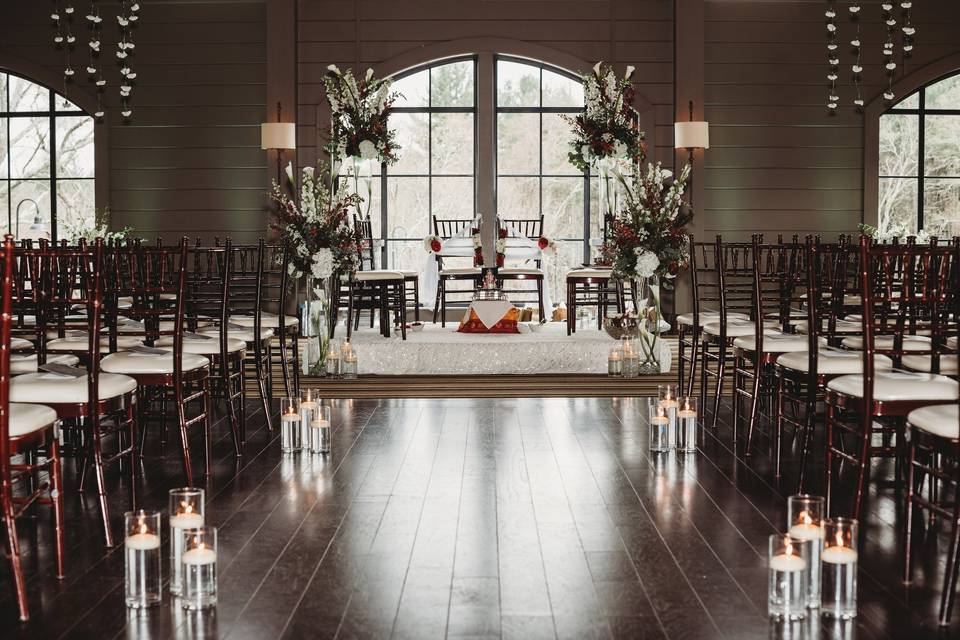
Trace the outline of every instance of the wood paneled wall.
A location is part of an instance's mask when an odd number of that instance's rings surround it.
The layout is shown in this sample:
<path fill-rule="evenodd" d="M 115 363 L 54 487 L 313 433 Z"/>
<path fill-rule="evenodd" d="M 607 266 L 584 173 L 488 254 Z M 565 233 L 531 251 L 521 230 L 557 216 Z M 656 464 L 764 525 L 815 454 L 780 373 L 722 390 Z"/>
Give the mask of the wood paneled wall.
<path fill-rule="evenodd" d="M 241 241 L 258 237 L 265 227 L 266 188 L 269 174 L 265 152 L 260 149 L 259 125 L 266 113 L 266 12 L 264 0 L 225 2 L 214 0 L 153 0 L 142 3 L 140 27 L 136 30 L 137 54 L 134 64 L 138 74 L 132 123 L 124 124 L 118 112 L 114 44 L 106 42 L 102 59 L 110 70 L 107 116 L 109 180 L 108 200 L 115 226 L 130 226 L 145 237 L 159 234 L 171 239 L 183 235 L 207 237 L 230 235 Z M 6 54 L 46 68 L 54 78 L 62 78 L 62 54 L 53 50 L 48 1 L 0 2 L 0 67 Z M 86 48 L 85 3 L 79 2 L 78 54 L 74 67 L 82 67 Z M 81 70 L 77 72 L 78 83 L 66 92 L 91 91 Z"/>
<path fill-rule="evenodd" d="M 299 91 L 298 136 L 300 164 L 315 162 L 318 152 L 317 108 L 324 100 L 321 80 L 328 64 L 365 69 L 436 43 L 469 38 L 496 38 L 537 44 L 591 63 L 602 60 L 635 65 L 637 90 L 655 107 L 655 130 L 647 132 L 651 148 L 656 147 L 656 158 L 672 163 L 673 83 L 673 0 L 416 0 L 299 0 Z"/>
<path fill-rule="evenodd" d="M 829 238 L 840 232 L 855 232 L 862 217 L 864 121 L 852 105 L 854 93 L 850 81 L 852 58 L 847 45 L 857 30 L 847 17 L 847 3 L 838 3 L 841 107 L 835 116 L 827 114 L 825 3 L 805 1 L 706 0 L 705 31 L 705 90 L 706 116 L 711 124 L 711 147 L 706 154 L 704 206 L 699 209 L 699 226 L 705 235 L 746 236 L 753 232 L 822 233 Z M 931 0 L 913 3 L 917 40 L 915 55 L 900 66 L 898 77 L 960 49 L 960 4 L 952 0 Z M 864 2 L 862 28 L 864 79 L 863 97 L 868 103 L 883 91 L 885 80 L 880 52 L 884 38 L 878 2 Z"/>

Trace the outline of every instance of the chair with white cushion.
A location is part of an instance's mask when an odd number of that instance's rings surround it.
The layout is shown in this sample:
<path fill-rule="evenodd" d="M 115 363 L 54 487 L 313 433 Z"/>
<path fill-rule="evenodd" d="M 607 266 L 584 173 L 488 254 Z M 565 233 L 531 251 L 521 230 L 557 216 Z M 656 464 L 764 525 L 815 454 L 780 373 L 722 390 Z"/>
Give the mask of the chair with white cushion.
<path fill-rule="evenodd" d="M 828 383 L 825 460 L 825 493 L 828 513 L 833 502 L 834 462 L 838 458 L 856 470 L 851 507 L 846 512 L 859 519 L 872 458 L 882 456 L 905 460 L 906 444 L 904 437 L 906 417 L 910 412 L 928 405 L 956 402 L 958 396 L 958 382 L 944 375 L 901 370 L 883 371 L 876 366 L 875 355 L 886 355 L 896 368 L 911 351 L 905 345 L 905 329 L 920 320 L 936 339 L 930 342 L 926 354 L 936 353 L 943 343 L 942 327 L 951 325 L 955 317 L 958 257 L 956 246 L 915 245 L 911 238 L 906 245 L 873 244 L 869 237 L 861 237 L 860 248 L 863 343 L 863 373 L 836 377 Z M 889 344 L 876 338 L 883 333 L 892 340 Z M 884 436 L 881 445 L 873 442 L 876 435 Z M 895 437 L 892 446 L 887 440 Z"/>
<path fill-rule="evenodd" d="M 377 270 L 376 250 L 377 242 L 373 239 L 372 222 L 370 217 L 362 218 L 355 215 L 354 220 L 355 228 L 359 230 L 362 237 L 362 249 L 360 257 L 360 271 Z M 404 276 L 405 286 L 405 308 L 413 308 L 414 320 L 419 322 L 420 318 L 419 283 L 419 272 L 411 270 L 392 269 L 399 272 Z M 371 308 L 371 328 L 374 313 Z M 386 268 L 385 264 L 381 267 Z"/>
<path fill-rule="evenodd" d="M 436 257 L 438 270 L 438 287 L 434 310 L 434 324 L 439 314 L 441 326 L 445 326 L 447 302 L 450 296 L 472 294 L 479 285 L 482 274 L 482 265 L 454 267 L 448 264 L 444 266 L 444 258 L 437 253 Z M 442 240 L 446 240 L 459 234 L 472 225 L 473 221 L 469 219 L 439 219 L 434 215 L 432 219 L 434 232 Z M 468 289 L 452 289 L 448 288 L 451 283 L 462 283 L 471 285 Z"/>
<path fill-rule="evenodd" d="M 353 331 L 359 323 L 360 309 L 368 308 L 379 312 L 380 333 L 385 337 L 390 337 L 390 318 L 392 314 L 394 323 L 399 325 L 403 341 L 406 340 L 405 306 L 406 300 L 406 279 L 403 272 L 387 270 L 360 270 L 348 278 L 348 291 L 347 340 L 351 338 Z"/>
<path fill-rule="evenodd" d="M 26 513 L 28 507 L 34 503 L 52 505 L 56 575 L 61 581 L 65 576 L 63 531 L 64 523 L 61 463 L 56 431 L 57 412 L 48 406 L 10 402 L 10 349 L 13 309 L 12 304 L 14 245 L 13 236 L 7 235 L 4 240 L 2 258 L 2 314 L 0 318 L 0 382 L 0 494 L 7 539 L 7 554 L 11 567 L 20 620 L 27 621 L 29 616 L 26 588 L 20 556 L 20 545 L 15 520 Z M 26 485 L 26 490 L 14 494 L 14 483 Z M 22 460 L 14 462 L 11 456 L 21 456 Z M 41 479 L 40 472 L 46 472 L 46 477 Z"/>
<path fill-rule="evenodd" d="M 525 301 L 515 296 L 525 292 L 529 294 L 529 289 L 518 288 L 512 289 L 505 288 L 504 283 L 512 281 L 521 284 L 527 282 L 532 282 L 536 290 L 536 299 L 538 306 L 539 317 L 542 321 L 545 317 L 543 289 L 544 283 L 544 276 L 540 256 L 532 261 L 520 265 L 510 266 L 505 265 L 497 270 L 497 278 L 502 290 L 506 293 L 511 294 L 511 299 L 515 304 Z M 543 235 L 543 224 L 544 218 L 542 214 L 539 218 L 529 219 L 497 219 L 501 226 L 497 233 L 507 235 L 508 227 L 513 229 L 518 234 L 536 243 Z"/>
<path fill-rule="evenodd" d="M 158 352 L 150 352 L 146 349 L 117 352 L 103 358 L 100 364 L 102 372 L 131 376 L 139 387 L 141 426 L 141 439 L 146 437 L 147 417 L 154 415 L 159 417 L 164 431 L 167 402 L 172 401 L 176 414 L 182 452 L 185 481 L 188 486 L 195 486 L 187 431 L 198 424 L 202 430 L 204 446 L 204 476 L 210 473 L 210 405 L 209 382 L 210 361 L 206 356 L 187 352 L 183 348 L 183 335 L 187 254 L 187 242 L 184 238 L 177 247 L 149 246 L 116 249 L 114 253 L 115 266 L 114 275 L 120 295 L 132 295 L 133 305 L 127 314 L 143 324 L 142 339 Z M 172 328 L 160 327 L 161 317 L 170 313 L 170 304 L 173 305 L 174 323 Z M 165 347 L 158 347 L 157 342 L 170 337 L 173 343 Z M 151 404 L 161 406 L 157 413 L 147 412 Z M 176 296 L 173 300 L 159 297 L 164 294 Z"/>
<path fill-rule="evenodd" d="M 99 366 L 102 340 L 97 338 L 108 314 L 104 293 L 107 270 L 102 241 L 98 239 L 92 248 L 40 248 L 35 255 L 38 272 L 42 274 L 41 303 L 38 308 L 39 316 L 54 318 L 64 310 L 81 304 L 85 309 L 87 350 L 82 359 L 87 369 L 66 374 L 38 371 L 15 376 L 9 382 L 11 402 L 45 405 L 53 409 L 62 421 L 61 430 L 65 440 L 79 433 L 83 457 L 80 486 L 82 492 L 88 470 L 94 473 L 106 547 L 114 544 L 104 471 L 108 464 L 123 462 L 127 477 L 131 510 L 136 508 L 137 465 L 135 461 L 137 388 L 136 380 L 128 376 L 103 372 Z M 45 366 L 48 354 L 42 350 L 38 352 L 39 366 Z M 109 452 L 105 445 L 112 441 L 112 448 Z"/>
<path fill-rule="evenodd" d="M 603 329 L 603 323 L 609 312 L 609 307 L 614 306 L 618 312 L 624 312 L 624 305 L 621 286 L 612 278 L 612 270 L 608 267 L 599 266 L 577 268 L 567 272 L 566 277 L 567 336 L 576 333 L 577 327 L 577 307 L 597 307 L 597 315 L 598 329 Z"/>

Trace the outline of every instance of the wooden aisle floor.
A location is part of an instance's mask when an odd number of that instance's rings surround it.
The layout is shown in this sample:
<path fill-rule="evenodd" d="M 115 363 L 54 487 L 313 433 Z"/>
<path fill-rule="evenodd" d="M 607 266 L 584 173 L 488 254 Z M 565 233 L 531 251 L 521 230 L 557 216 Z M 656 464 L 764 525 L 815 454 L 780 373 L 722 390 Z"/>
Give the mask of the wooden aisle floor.
<path fill-rule="evenodd" d="M 749 466 L 733 454 L 727 424 L 705 432 L 698 453 L 682 456 L 649 454 L 642 398 L 587 399 L 335 400 L 333 452 L 328 458 L 281 455 L 276 437 L 267 432 L 252 402 L 247 457 L 236 462 L 224 424 L 216 429 L 213 474 L 208 483 L 208 519 L 220 532 L 220 604 L 214 612 L 186 617 L 167 596 L 162 606 L 141 615 L 128 614 L 123 605 L 123 550 L 104 550 L 94 496 L 81 499 L 75 488 L 75 465 L 67 463 L 67 579 L 59 584 L 54 577 L 48 510 L 21 526 L 33 621 L 19 625 L 8 579 L 0 580 L 0 636 L 7 638 L 229 638 L 262 640 L 304 638 L 847 638 L 941 638 L 934 625 L 945 536 L 934 536 L 911 592 L 900 587 L 899 501 L 887 488 L 871 496 L 860 575 L 861 615 L 855 622 L 835 625 L 815 620 L 783 628 L 766 619 L 766 536 L 781 529 L 794 469 L 788 465 L 782 486 L 770 479 L 765 437 Z M 178 449 L 171 445 L 162 457 L 153 431 L 143 463 L 142 506 L 164 509 L 168 488 L 181 485 Z M 114 531 L 119 535 L 126 493 L 116 473 L 111 474 Z"/>

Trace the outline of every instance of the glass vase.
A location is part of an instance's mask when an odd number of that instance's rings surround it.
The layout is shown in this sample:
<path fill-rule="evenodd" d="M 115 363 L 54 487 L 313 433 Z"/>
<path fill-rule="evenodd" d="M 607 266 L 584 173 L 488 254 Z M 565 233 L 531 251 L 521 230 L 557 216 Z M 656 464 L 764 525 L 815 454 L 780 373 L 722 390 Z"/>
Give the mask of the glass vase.
<path fill-rule="evenodd" d="M 327 291 L 327 281 L 323 279 L 316 279 L 308 274 L 304 280 L 304 300 L 301 304 L 301 325 L 303 334 L 306 339 L 306 347 L 302 361 L 302 374 L 307 375 L 322 375 L 324 370 L 324 358 L 329 339 L 330 315 L 330 306 Z"/>
<path fill-rule="evenodd" d="M 655 275 L 646 278 L 639 278 L 637 291 L 639 296 L 640 318 L 638 335 L 639 351 L 639 375 L 658 375 L 661 371 L 661 363 L 660 359 L 661 343 L 660 328 L 662 316 L 661 311 L 659 277 Z"/>

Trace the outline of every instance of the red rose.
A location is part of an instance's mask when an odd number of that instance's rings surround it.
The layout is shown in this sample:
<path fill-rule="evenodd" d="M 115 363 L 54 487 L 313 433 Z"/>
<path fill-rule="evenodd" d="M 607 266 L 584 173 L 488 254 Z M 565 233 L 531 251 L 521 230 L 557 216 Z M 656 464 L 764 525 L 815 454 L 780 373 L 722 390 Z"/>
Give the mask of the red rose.
<path fill-rule="evenodd" d="M 504 266 L 505 258 L 504 254 L 497 254 L 497 265 L 498 267 L 502 267 Z"/>
<path fill-rule="evenodd" d="M 671 275 L 676 275 L 679 270 L 679 265 L 677 261 L 670 261 L 668 265 L 668 270 Z"/>
<path fill-rule="evenodd" d="M 507 238 L 508 233 L 506 228 L 500 228 L 498 234 L 500 239 L 504 239 Z"/>
<path fill-rule="evenodd" d="M 431 250 L 436 253 L 440 251 L 442 247 L 441 242 L 437 239 L 435 238 L 431 240 Z"/>
<path fill-rule="evenodd" d="M 547 248 L 549 245 L 549 240 L 545 237 L 541 236 L 538 240 L 538 248 L 542 250 Z"/>

